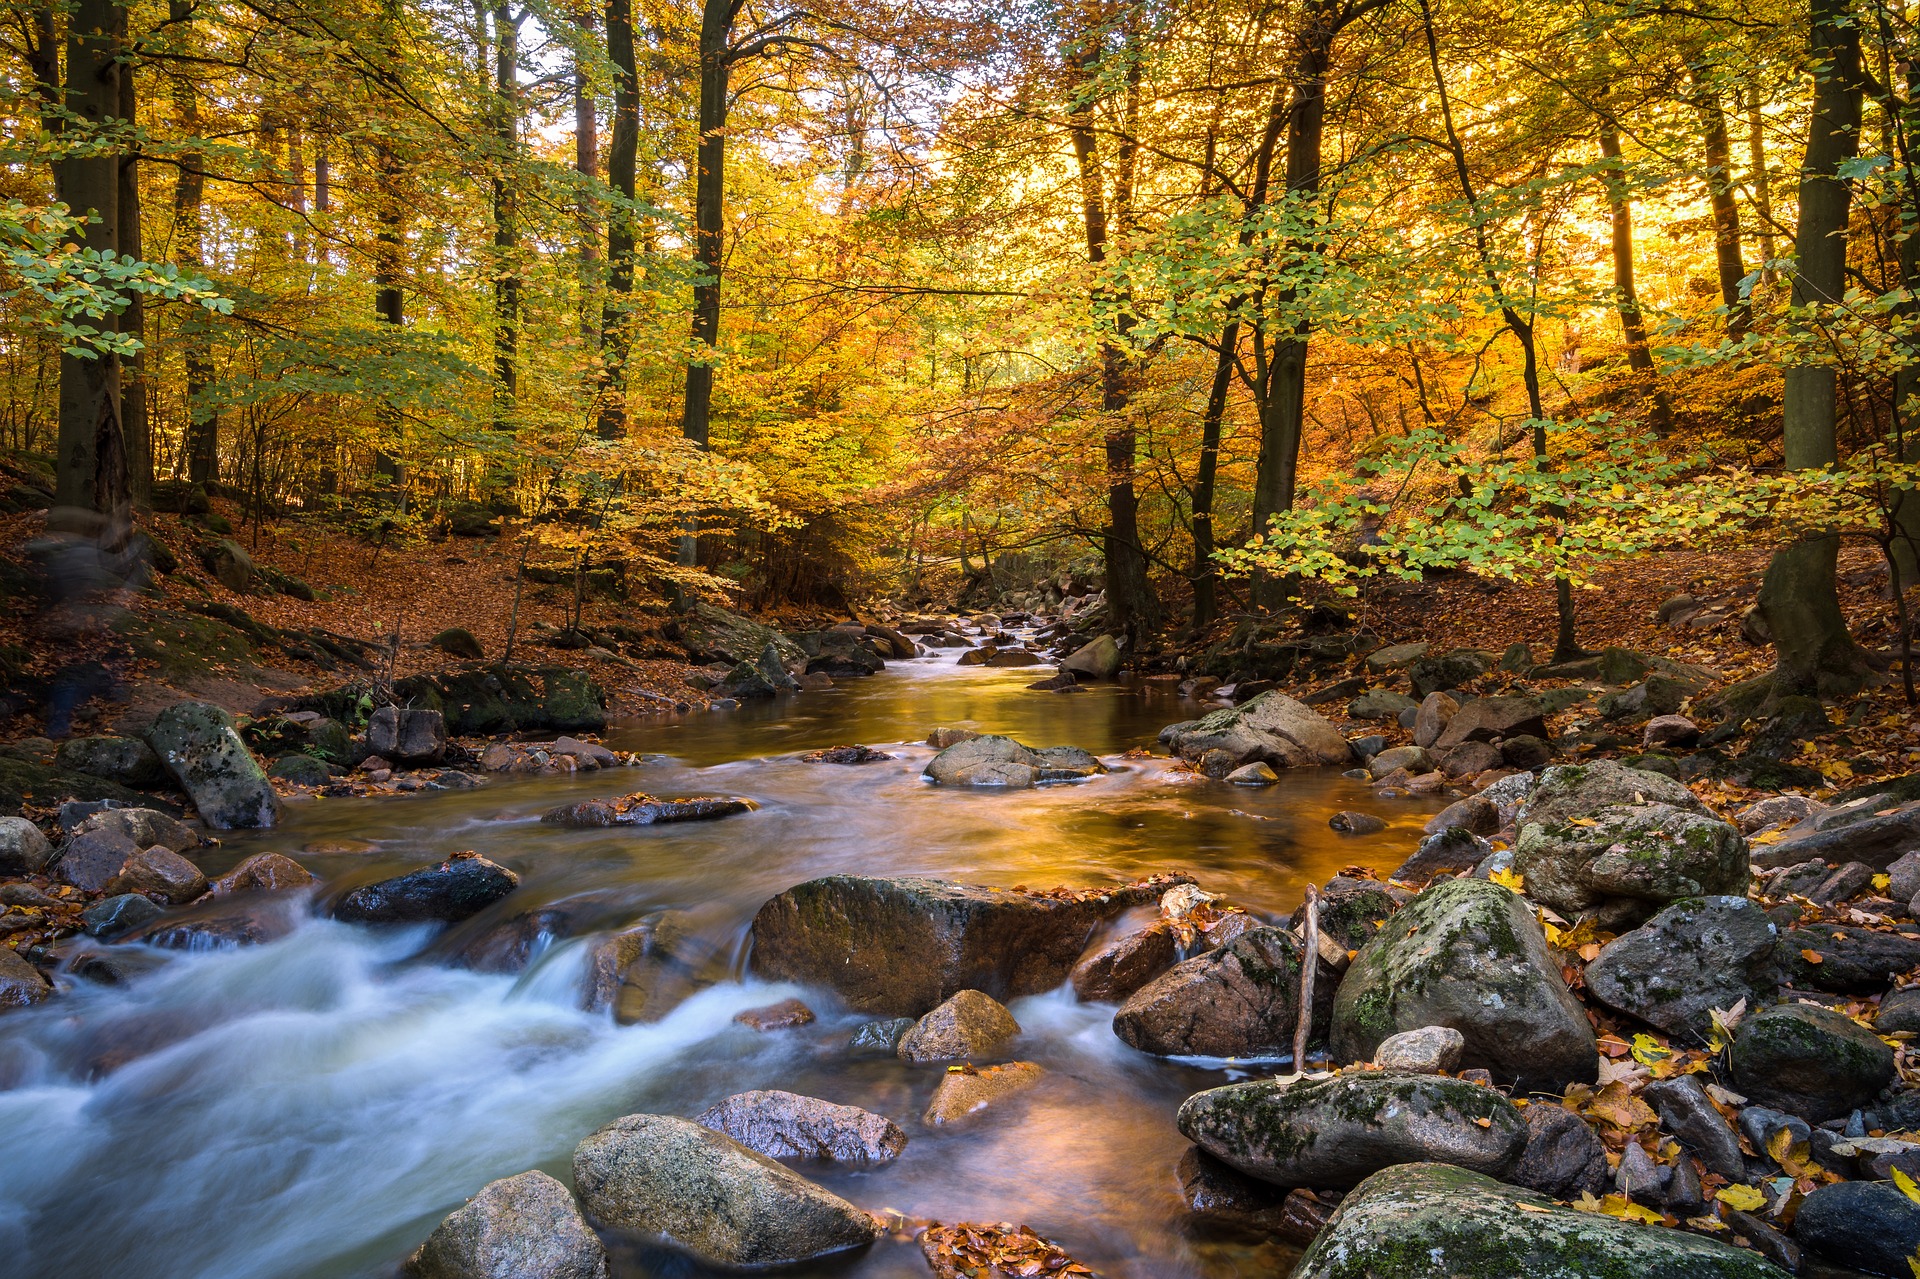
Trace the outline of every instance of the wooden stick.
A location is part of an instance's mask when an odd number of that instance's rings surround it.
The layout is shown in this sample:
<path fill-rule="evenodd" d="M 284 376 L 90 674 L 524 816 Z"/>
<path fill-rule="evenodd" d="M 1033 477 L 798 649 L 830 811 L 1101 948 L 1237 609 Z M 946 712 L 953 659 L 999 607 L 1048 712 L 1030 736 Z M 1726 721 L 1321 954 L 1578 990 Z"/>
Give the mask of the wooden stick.
<path fill-rule="evenodd" d="M 1305 890 L 1305 915 L 1300 988 L 1300 1009 L 1293 1047 L 1294 1073 L 1299 1076 L 1305 1072 L 1306 1051 L 1312 1020 L 1315 981 L 1319 960 L 1318 892 L 1310 883 Z"/>

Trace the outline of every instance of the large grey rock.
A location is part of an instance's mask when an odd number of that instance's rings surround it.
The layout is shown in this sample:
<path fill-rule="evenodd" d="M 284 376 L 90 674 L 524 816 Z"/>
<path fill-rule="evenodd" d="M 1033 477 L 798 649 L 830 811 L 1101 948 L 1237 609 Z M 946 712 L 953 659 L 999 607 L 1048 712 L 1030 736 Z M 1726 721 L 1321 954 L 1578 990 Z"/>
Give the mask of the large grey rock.
<path fill-rule="evenodd" d="M 1711 1030 L 1711 1011 L 1732 1009 L 1742 998 L 1755 1006 L 1780 983 L 1775 954 L 1779 930 L 1757 905 L 1743 896 L 1716 896 L 1681 900 L 1658 913 L 1649 923 L 1608 943 L 1585 969 L 1585 985 L 1594 999 L 1667 1032 L 1704 1042 Z"/>
<path fill-rule="evenodd" d="M 1459 709 L 1458 701 L 1446 693 L 1437 691 L 1429 694 L 1419 703 L 1413 726 L 1413 741 L 1415 745 L 1430 749 L 1435 744 L 1453 716 Z"/>
<path fill-rule="evenodd" d="M 489 1184 L 463 1206 L 448 1215 L 408 1261 L 408 1271 L 421 1279 L 605 1279 L 609 1272 L 606 1252 L 565 1186 L 544 1172 L 530 1171 Z"/>
<path fill-rule="evenodd" d="M 198 846 L 204 841 L 192 827 L 161 811 L 149 808 L 111 808 L 88 814 L 71 828 L 74 835 L 106 830 L 115 831 L 125 835 L 141 848 L 161 845 L 175 852 L 185 852 Z"/>
<path fill-rule="evenodd" d="M 1783 1004 L 1748 1015 L 1737 1029 L 1731 1055 L 1735 1085 L 1753 1101 L 1798 1115 L 1814 1123 L 1846 1115 L 1871 1103 L 1897 1076 L 1893 1051 L 1872 1032 L 1840 1013 L 1810 1004 Z"/>
<path fill-rule="evenodd" d="M 1826 925 L 1788 928 L 1783 934 L 1777 954 L 1785 962 L 1791 986 L 1809 989 L 1864 994 L 1885 990 L 1896 978 L 1920 965 L 1920 937 L 1900 932 L 1881 932 L 1857 927 Z"/>
<path fill-rule="evenodd" d="M 156 786 L 167 777 L 167 771 L 155 751 L 144 741 L 134 737 L 92 736 L 71 738 L 61 743 L 56 754 L 57 766 L 73 771 L 107 779 L 132 787 Z"/>
<path fill-rule="evenodd" d="M 204 568 L 228 589 L 238 594 L 246 594 L 251 591 L 256 571 L 250 556 L 244 548 L 231 539 L 223 539 L 199 548 L 199 558 Z"/>
<path fill-rule="evenodd" d="M 1566 915 L 1590 918 L 1600 929 L 1617 930 L 1640 923 L 1666 904 L 1686 897 L 1744 894 L 1750 876 L 1746 839 L 1730 824 L 1686 809 L 1655 803 L 1599 809 L 1582 822 L 1524 824 L 1514 849 L 1516 870 L 1524 877 L 1529 897 Z"/>
<path fill-rule="evenodd" d="M 1101 635 L 1080 648 L 1059 663 L 1060 669 L 1098 679 L 1111 679 L 1119 671 L 1121 656 L 1116 640 L 1111 635 Z"/>
<path fill-rule="evenodd" d="M 1065 980 L 1098 926 L 1133 907 L 1153 904 L 1179 880 L 1165 878 L 1063 895 L 966 885 L 933 879 L 832 876 L 801 884 L 764 903 L 752 925 L 751 970 L 766 977 L 827 987 L 858 1012 L 917 1018 L 962 989 L 975 989 L 1000 1000 L 1052 990 Z"/>
<path fill-rule="evenodd" d="M 227 711 L 207 703 L 181 702 L 162 710 L 148 731 L 147 741 L 193 801 L 203 821 L 217 829 L 271 827 L 279 816 L 279 802 L 264 772 L 241 740 Z"/>
<path fill-rule="evenodd" d="M 1632 768 L 1607 759 L 1586 764 L 1553 766 L 1540 771 L 1513 817 L 1518 826 L 1535 823 L 1550 826 L 1595 816 L 1604 807 L 1661 804 L 1707 815 L 1709 811 L 1685 785 L 1660 774 Z"/>
<path fill-rule="evenodd" d="M 1344 1189 L 1391 1165 L 1425 1161 L 1444 1162 L 1502 1177 L 1518 1162 L 1527 1142 L 1527 1126 L 1518 1108 L 1497 1090 L 1469 1082 L 1429 1075 L 1365 1070 L 1322 1080 L 1256 1080 L 1207 1090 L 1190 1097 L 1178 1111 L 1179 1130 L 1209 1154 L 1243 1172 L 1276 1185 Z"/>
<path fill-rule="evenodd" d="M 45 871 L 53 855 L 52 846 L 37 826 L 26 818 L 17 816 L 0 817 L 0 875 L 17 876 L 36 875 Z"/>
<path fill-rule="evenodd" d="M 1920 847 L 1920 801 L 1890 804 L 1887 796 L 1868 796 L 1816 812 L 1788 829 L 1780 841 L 1764 846 L 1754 857 L 1755 865 L 1766 869 L 1793 866 L 1817 858 L 1837 864 L 1858 860 L 1877 870 L 1887 870 L 1897 859 Z"/>
<path fill-rule="evenodd" d="M 808 654 L 786 634 L 704 601 L 695 601 L 671 618 L 665 628 L 666 633 L 682 645 L 696 663 L 724 662 L 730 665 L 755 662 L 771 645 L 784 666 L 802 666 L 808 659 Z"/>
<path fill-rule="evenodd" d="M 1572 1082 L 1596 1079 L 1598 1051 L 1593 1027 L 1567 987 L 1532 909 L 1516 893 L 1486 881 L 1461 877 L 1429 887 L 1405 907 L 1358 952 L 1340 985 L 1333 1009 L 1332 1046 L 1338 1061 L 1371 1061 L 1379 1044 L 1393 1033 L 1434 1025 L 1453 1027 L 1465 1037 L 1464 1065 L 1487 1069 L 1498 1079 L 1558 1091 Z"/>
<path fill-rule="evenodd" d="M 1348 717 L 1357 720 L 1397 720 L 1403 712 L 1417 709 L 1420 703 L 1405 695 L 1390 689 L 1374 688 L 1365 691 L 1348 704 Z"/>
<path fill-rule="evenodd" d="M 950 745 L 930 760 L 923 775 L 935 784 L 962 786 L 993 786 L 1021 789 L 1048 782 L 1076 780 L 1108 772 L 1105 766 L 1087 751 L 1068 746 L 1029 748 L 1009 737 L 989 734 Z"/>
<path fill-rule="evenodd" d="M 1227 945 L 1180 963 L 1133 994 L 1114 1015 L 1114 1033 L 1124 1042 L 1141 1051 L 1163 1056 L 1276 1057 L 1290 1052 L 1299 1017 L 1301 974 L 1300 943 L 1285 929 L 1261 926 L 1245 933 Z"/>
<path fill-rule="evenodd" d="M 1609 1170 L 1606 1148 L 1593 1128 L 1581 1117 L 1562 1106 L 1543 1100 L 1526 1106 L 1524 1113 L 1529 1135 L 1522 1157 L 1507 1179 L 1513 1183 L 1557 1199 L 1573 1199 L 1584 1193 L 1600 1195 L 1608 1184 Z"/>
<path fill-rule="evenodd" d="M 886 1163 L 898 1157 L 907 1146 L 908 1136 L 890 1119 L 863 1109 L 778 1090 L 757 1090 L 730 1096 L 702 1113 L 695 1122 L 723 1134 L 751 1150 L 771 1158 L 801 1158 L 861 1164 Z"/>
<path fill-rule="evenodd" d="M 636 1233 L 687 1253 L 707 1265 L 744 1270 L 791 1264 L 868 1245 L 882 1233 L 878 1220 L 796 1173 L 724 1135 L 680 1118 L 644 1114 L 625 1116 L 596 1131 L 577 1147 L 573 1162 L 575 1186 L 587 1211 L 601 1224 Z"/>
<path fill-rule="evenodd" d="M 87 893 L 105 892 L 109 884 L 117 877 L 128 860 L 140 852 L 139 846 L 122 831 L 108 829 L 89 831 L 75 836 L 62 847 L 52 867 L 53 876 Z"/>
<path fill-rule="evenodd" d="M 1401 768 L 1416 775 L 1431 772 L 1434 767 L 1432 758 L 1424 748 L 1412 745 L 1389 748 L 1375 755 L 1365 766 L 1373 779 L 1378 780 Z"/>
<path fill-rule="evenodd" d="M 1536 1193 L 1500 1184 L 1487 1176 L 1441 1163 L 1402 1164 L 1376 1173 L 1348 1195 L 1292 1273 L 1291 1279 L 1610 1279 L 1784 1279 L 1785 1273 L 1756 1254 L 1709 1237 L 1644 1225 L 1559 1206 Z"/>
<path fill-rule="evenodd" d="M 1002 1004 L 977 990 L 962 990 L 923 1016 L 900 1040 L 895 1051 L 900 1059 L 917 1063 L 960 1060 L 997 1055 L 1019 1035 L 1021 1027 Z"/>
<path fill-rule="evenodd" d="M 1424 837 L 1415 852 L 1390 874 L 1389 879 L 1418 885 L 1442 873 L 1464 873 L 1472 870 L 1493 851 L 1489 842 L 1475 835 L 1471 830 L 1456 826 L 1442 829 Z"/>
<path fill-rule="evenodd" d="M 1464 1035 L 1450 1027 L 1430 1026 L 1395 1034 L 1382 1041 L 1375 1053 L 1375 1065 L 1382 1070 L 1421 1074 L 1438 1074 L 1451 1072 L 1457 1068 L 1465 1046 Z"/>
<path fill-rule="evenodd" d="M 445 720 L 442 711 L 427 709 L 405 709 L 384 705 L 374 711 L 368 722 L 367 745 L 372 754 L 400 763 L 437 762 L 445 755 L 447 742 Z"/>
<path fill-rule="evenodd" d="M 1794 1220 L 1794 1238 L 1822 1259 L 1874 1275 L 1899 1276 L 1920 1249 L 1920 1208 L 1892 1182 L 1855 1181 L 1817 1186 L 1802 1202 Z"/>
<path fill-rule="evenodd" d="M 1276 691 L 1269 691 L 1240 706 L 1220 709 L 1200 719 L 1167 726 L 1158 738 L 1184 760 L 1197 760 L 1209 750 L 1221 750 L 1231 757 L 1234 767 L 1258 760 L 1276 768 L 1345 764 L 1352 758 L 1351 747 L 1333 724 L 1310 707 Z"/>
<path fill-rule="evenodd" d="M 1672 1079 L 1651 1081 L 1642 1091 L 1642 1099 L 1660 1114 L 1662 1127 L 1698 1154 L 1707 1170 L 1735 1182 L 1745 1177 L 1746 1170 L 1738 1136 L 1713 1104 L 1697 1076 L 1683 1074 Z"/>
<path fill-rule="evenodd" d="M 1434 742 L 1435 749 L 1443 751 L 1469 742 L 1496 742 L 1506 738 L 1523 735 L 1545 738 L 1547 731 L 1543 706 L 1536 699 L 1521 697 L 1489 697 L 1476 699 L 1463 705 L 1449 718 L 1446 726 Z"/>
<path fill-rule="evenodd" d="M 333 917 L 351 923 L 455 922 L 469 917 L 509 894 L 519 883 L 519 875 L 474 853 L 458 853 L 444 862 L 399 876 L 353 888 L 333 905 Z"/>

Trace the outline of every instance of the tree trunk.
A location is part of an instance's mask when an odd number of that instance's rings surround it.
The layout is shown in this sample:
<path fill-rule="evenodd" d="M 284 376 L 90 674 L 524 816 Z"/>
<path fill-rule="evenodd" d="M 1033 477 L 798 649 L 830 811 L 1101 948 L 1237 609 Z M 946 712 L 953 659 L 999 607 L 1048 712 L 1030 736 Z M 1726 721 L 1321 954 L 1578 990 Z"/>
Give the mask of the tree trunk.
<path fill-rule="evenodd" d="M 695 275 L 691 335 L 696 353 L 687 366 L 682 434 L 703 449 L 709 444 L 713 371 L 702 352 L 718 344 L 719 332 L 723 239 L 725 140 L 729 78 L 728 48 L 737 0 L 704 0 L 699 45 L 699 90 L 695 209 Z"/>
<path fill-rule="evenodd" d="M 598 176 L 598 132 L 595 101 L 584 65 L 576 58 L 573 74 L 573 97 L 575 133 L 575 169 L 581 180 L 576 204 L 577 272 L 579 299 L 579 327 L 582 343 L 589 350 L 597 345 L 598 335 L 594 317 L 594 300 L 599 269 L 598 241 L 600 233 L 597 203 L 590 188 L 591 181 Z M 590 12 L 582 20 L 583 34 L 592 30 L 592 18 Z"/>
<path fill-rule="evenodd" d="M 518 29 L 509 4 L 502 0 L 492 8 L 494 31 L 494 102 L 496 142 L 499 148 L 496 173 L 491 185 L 493 219 L 495 347 L 494 430 L 503 435 L 511 433 L 517 389 L 517 361 L 520 320 L 520 281 L 518 273 L 518 218 L 515 169 L 517 165 L 520 104 L 517 71 Z"/>
<path fill-rule="evenodd" d="M 1218 615 L 1218 571 L 1212 559 L 1217 543 L 1213 519 L 1217 471 L 1224 416 L 1234 369 L 1234 354 L 1238 346 L 1239 324 L 1230 322 L 1221 332 L 1220 347 L 1203 416 L 1199 457 L 1192 494 L 1193 566 L 1191 576 L 1194 600 L 1192 627 L 1197 633 L 1211 624 Z"/>
<path fill-rule="evenodd" d="M 1712 81 L 1710 68 L 1699 62 L 1689 63 L 1693 102 L 1700 116 L 1706 169 L 1705 175 L 1715 232 L 1716 267 L 1723 305 L 1727 310 L 1727 336 L 1738 341 L 1750 326 L 1750 308 L 1741 295 L 1741 284 L 1746 274 L 1742 258 L 1739 216 L 1733 193 L 1730 150 L 1725 113 L 1718 88 Z"/>
<path fill-rule="evenodd" d="M 143 351 L 122 357 L 122 422 L 127 456 L 129 497 L 134 508 L 145 511 L 152 509 L 153 449 L 145 374 L 148 361 Z M 143 258 L 138 151 L 131 149 L 117 161 L 118 251 L 137 260 Z M 143 293 L 129 290 L 127 305 L 120 318 L 120 331 L 145 344 L 146 331 Z M 135 68 L 124 62 L 120 68 L 118 115 L 131 126 L 137 121 Z"/>
<path fill-rule="evenodd" d="M 1634 274 L 1631 203 L 1621 163 L 1622 153 L 1616 123 L 1609 118 L 1602 118 L 1599 130 L 1599 146 L 1602 157 L 1608 166 L 1604 179 L 1609 204 L 1611 225 L 1611 251 L 1617 307 L 1628 355 L 1629 368 L 1636 373 L 1652 374 L 1656 369 L 1648 344 L 1647 330 L 1638 300 Z"/>
<path fill-rule="evenodd" d="M 64 98 L 60 76 L 59 35 L 56 9 L 50 0 L 43 0 L 31 10 L 29 29 L 31 44 L 26 53 L 42 130 L 50 137 L 57 137 L 64 128 L 62 109 Z M 64 199 L 62 188 L 63 166 L 56 160 L 51 166 L 56 199 Z"/>
<path fill-rule="evenodd" d="M 630 305 L 634 279 L 634 209 L 638 123 L 638 88 L 630 0 L 607 0 L 605 15 L 608 56 L 614 70 L 614 110 L 607 161 L 607 180 L 617 197 L 607 219 L 607 280 L 602 315 L 603 386 L 597 433 L 611 440 L 624 433 L 627 423 L 626 403 Z"/>
<path fill-rule="evenodd" d="M 103 515 L 108 541 L 123 539 L 130 521 L 128 461 L 122 422 L 119 360 L 108 351 L 94 350 L 85 355 L 62 354 L 54 525 L 98 531 Z M 76 128 L 92 131 L 108 125 L 119 114 L 121 65 L 117 60 L 126 36 L 126 9 L 114 0 L 77 0 L 69 18 L 65 107 Z M 102 252 L 119 251 L 119 154 L 72 155 L 61 161 L 63 196 L 74 209 L 96 215 L 83 231 L 84 247 Z"/>
<path fill-rule="evenodd" d="M 1748 150 L 1752 193 L 1763 277 L 1772 279 L 1772 269 L 1768 264 L 1776 258 L 1770 179 L 1765 152 L 1763 123 L 1758 87 L 1749 88 L 1746 97 L 1746 115 L 1748 127 Z"/>
<path fill-rule="evenodd" d="M 217 478 L 220 419 L 207 403 L 213 372 L 210 333 L 204 316 L 196 311 L 183 317 L 181 338 L 185 371 L 188 422 L 184 447 L 188 483 L 204 487 Z M 196 272 L 204 267 L 204 157 L 197 149 L 180 154 L 173 200 L 175 253 L 184 269 Z M 171 88 L 183 135 L 191 141 L 199 135 L 198 95 L 193 71 L 175 74 Z M 193 0 L 170 0 L 169 18 L 176 25 L 190 22 L 193 14 Z M 322 167 L 316 163 L 317 179 Z"/>
<path fill-rule="evenodd" d="M 374 252 L 375 320 L 398 329 L 404 325 L 404 301 L 401 256 L 404 242 L 403 195 L 399 188 L 400 164 L 390 145 L 384 143 L 376 145 L 376 236 Z M 383 405 L 378 415 L 386 435 L 375 449 L 375 476 L 389 485 L 399 487 L 404 477 L 397 450 L 400 421 L 398 411 L 392 405 Z M 399 497 L 404 510 L 404 490 Z"/>
<path fill-rule="evenodd" d="M 1851 190 L 1838 168 L 1856 155 L 1862 110 L 1859 37 L 1846 0 L 1811 0 L 1812 61 L 1822 70 L 1815 80 L 1811 126 L 1800 181 L 1792 302 L 1796 307 L 1835 302 L 1844 294 L 1846 246 Z M 1866 671 L 1864 658 L 1850 636 L 1836 593 L 1837 536 L 1814 536 L 1776 552 L 1760 587 L 1759 605 L 1772 632 L 1777 654 L 1776 686 L 1783 691 L 1846 691 L 1859 688 Z M 1783 402 L 1784 464 L 1793 469 L 1824 468 L 1838 461 L 1836 370 L 1825 365 L 1800 365 L 1786 369 Z"/>

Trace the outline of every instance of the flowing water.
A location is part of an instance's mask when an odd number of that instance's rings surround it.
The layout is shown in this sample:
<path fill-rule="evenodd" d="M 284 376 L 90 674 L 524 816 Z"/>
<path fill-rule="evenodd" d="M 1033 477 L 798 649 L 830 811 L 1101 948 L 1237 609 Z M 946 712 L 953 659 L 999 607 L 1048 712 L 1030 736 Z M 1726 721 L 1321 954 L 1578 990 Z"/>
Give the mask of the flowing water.
<path fill-rule="evenodd" d="M 308 917 L 285 939 L 259 947 L 170 956 L 161 968 L 119 988 L 70 981 L 59 998 L 0 1023 L 0 1275 L 163 1279 L 333 1279 L 389 1275 L 441 1217 L 490 1180 L 537 1166 L 566 1180 L 573 1145 L 611 1117 L 639 1111 L 692 1115 L 733 1092 L 775 1086 L 889 1114 L 912 1138 L 899 1161 L 865 1172 L 810 1165 L 803 1170 L 864 1207 L 928 1219 L 1025 1222 L 1111 1279 L 1207 1279 L 1284 1273 L 1290 1257 L 1279 1245 L 1218 1235 L 1188 1224 L 1174 1172 L 1185 1146 L 1172 1117 L 1185 1095 L 1236 1076 L 1227 1066 L 1164 1062 L 1133 1052 L 1111 1034 L 1112 1006 L 1077 1004 L 1066 991 L 1015 1001 L 1020 1055 L 1048 1068 L 1041 1087 L 967 1122 L 932 1131 L 917 1122 L 940 1069 L 848 1054 L 844 1043 L 859 1019 L 807 995 L 820 1020 L 802 1029 L 760 1035 L 732 1022 L 734 1013 L 806 991 L 744 978 L 749 920 L 765 898 L 826 873 L 919 874 L 1001 885 L 1098 884 L 1181 868 L 1255 914 L 1278 918 L 1296 907 L 1303 887 L 1354 861 L 1389 869 L 1411 849 L 1432 805 L 1383 800 L 1332 770 L 1300 771 L 1261 791 L 1208 782 L 1157 759 L 1119 757 L 1197 709 L 1162 691 L 1108 684 L 1074 696 L 1026 691 L 1036 671 L 955 667 L 951 651 L 779 703 L 626 726 L 606 734 L 609 745 L 656 755 L 645 766 L 560 778 L 498 779 L 480 790 L 295 804 L 280 829 L 231 838 L 202 861 L 211 874 L 258 850 L 289 852 L 338 889 L 474 849 L 524 877 L 510 898 L 441 937 L 425 929 L 373 930 Z M 557 942 L 514 977 L 471 972 L 441 958 L 492 923 L 550 903 L 601 929 L 668 907 L 692 912 L 720 979 L 657 1023 L 622 1027 L 576 1007 L 585 938 Z M 1084 783 L 1011 793 L 938 789 L 919 780 L 934 725 L 959 725 L 1095 750 L 1116 770 Z M 537 821 L 553 804 L 638 789 L 657 794 L 743 794 L 759 811 L 715 823 L 575 832 Z M 799 1273 L 885 1279 L 928 1274 L 915 1244 L 886 1239 L 866 1252 Z M 615 1242 L 616 1277 L 699 1275 L 687 1262 Z M 797 752 L 855 741 L 888 749 L 897 760 L 854 767 L 799 762 Z M 1379 812 L 1390 830 L 1355 841 L 1330 832 L 1326 818 L 1341 807 Z"/>

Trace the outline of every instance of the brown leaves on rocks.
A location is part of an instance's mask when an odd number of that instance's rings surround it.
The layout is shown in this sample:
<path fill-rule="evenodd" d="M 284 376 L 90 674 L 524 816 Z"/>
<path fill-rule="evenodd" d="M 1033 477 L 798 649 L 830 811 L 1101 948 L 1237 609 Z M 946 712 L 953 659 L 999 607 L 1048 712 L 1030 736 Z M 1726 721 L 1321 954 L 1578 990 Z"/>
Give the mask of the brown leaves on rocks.
<path fill-rule="evenodd" d="M 1095 1272 L 1073 1260 L 1060 1245 L 1042 1237 L 1025 1225 L 965 1223 L 946 1225 L 932 1222 L 921 1235 L 922 1251 L 938 1279 L 1028 1279 L 1035 1276 L 1093 1276 Z"/>

